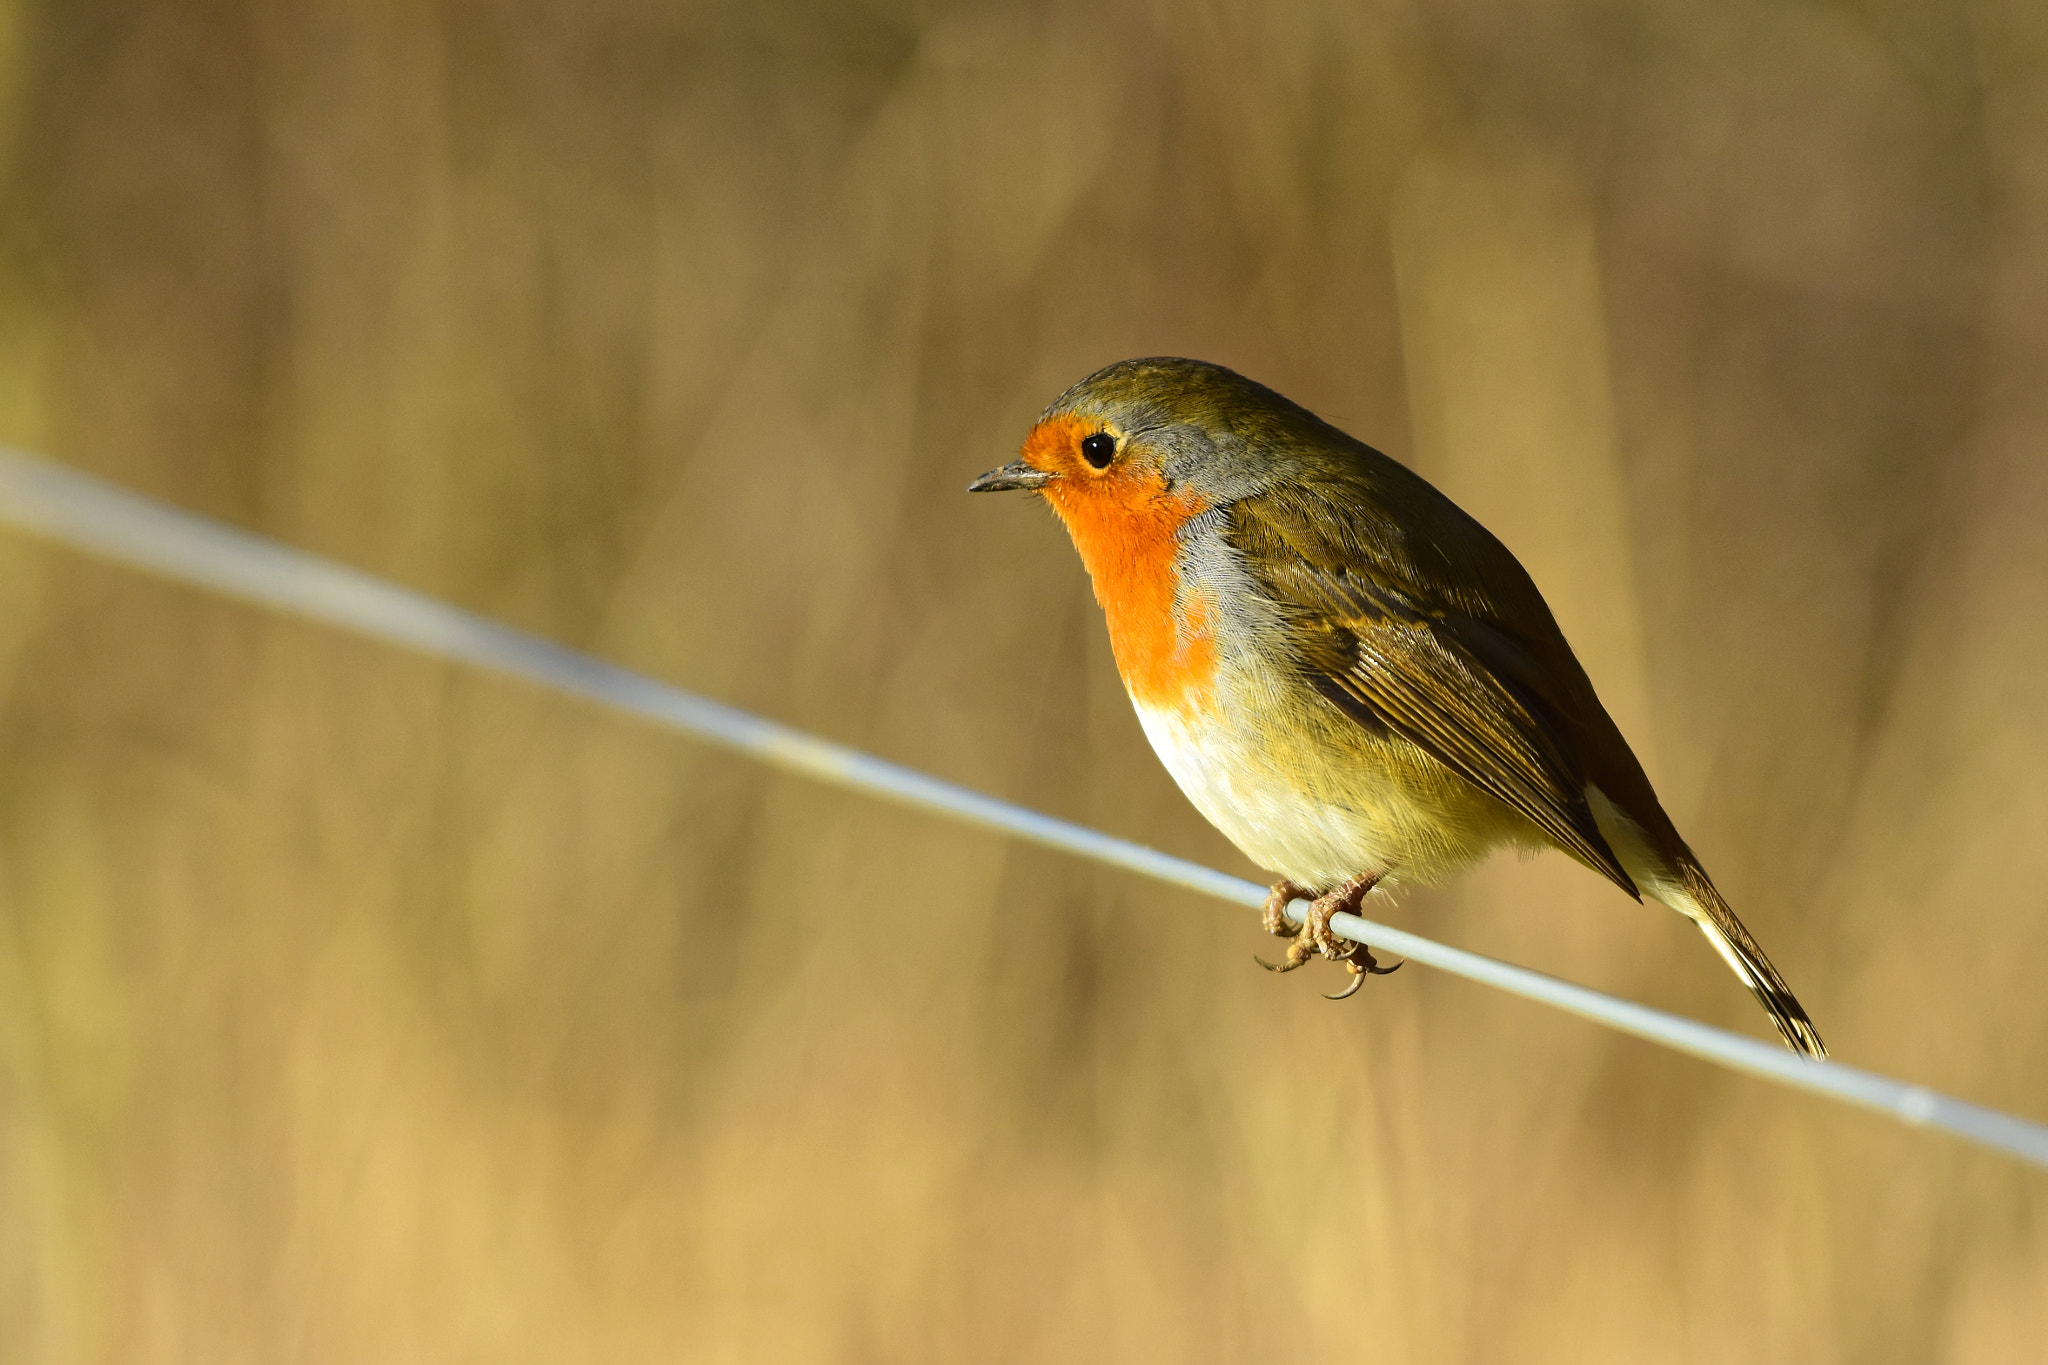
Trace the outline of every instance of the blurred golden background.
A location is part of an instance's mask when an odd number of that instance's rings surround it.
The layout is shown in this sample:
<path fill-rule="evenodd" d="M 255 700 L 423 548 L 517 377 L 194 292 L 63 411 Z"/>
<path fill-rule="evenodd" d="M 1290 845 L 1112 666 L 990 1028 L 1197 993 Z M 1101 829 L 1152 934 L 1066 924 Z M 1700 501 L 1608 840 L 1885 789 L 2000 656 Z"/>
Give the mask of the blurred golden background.
<path fill-rule="evenodd" d="M 1845 1059 L 2048 1119 L 2048 10 L 2035 2 L 1293 3 L 1284 7 L 1016 4 L 0 0 L 0 437 L 674 681 L 1039 808 L 1255 876 L 1174 790 L 1128 711 L 1078 559 L 1042 510 L 963 494 L 1066 383 L 1129 354 L 1192 354 L 1245 370 L 1418 467 L 1498 531 L 1532 569 L 1689 838 Z M 2048 1359 L 2048 1179 L 2000 1158 L 1720 1072 L 1418 967 L 1334 1007 L 1335 971 L 1267 977 L 1254 915 L 810 785 L 555 697 L 154 582 L 5 532 L 0 548 L 0 1349 L 6 1361 L 2016 1361 Z M 1551 856 L 1378 910 L 1424 932 L 1765 1036 L 1762 1016 L 1689 927 Z"/>

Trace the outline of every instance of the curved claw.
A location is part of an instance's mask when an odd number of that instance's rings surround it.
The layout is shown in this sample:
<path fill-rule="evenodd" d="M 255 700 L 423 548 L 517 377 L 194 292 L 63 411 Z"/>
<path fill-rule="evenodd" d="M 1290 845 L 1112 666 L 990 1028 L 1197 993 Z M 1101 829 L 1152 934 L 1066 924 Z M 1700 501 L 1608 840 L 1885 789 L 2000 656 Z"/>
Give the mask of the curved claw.
<path fill-rule="evenodd" d="M 1390 975 L 1405 964 L 1406 958 L 1392 966 L 1381 966 L 1366 945 L 1360 944 L 1342 960 L 1352 975 L 1350 981 L 1341 992 L 1333 994 L 1326 994 L 1324 998 L 1335 1001 L 1347 999 L 1359 989 L 1367 976 Z"/>
<path fill-rule="evenodd" d="M 1353 974 L 1348 984 L 1339 993 L 1325 994 L 1323 998 L 1333 1001 L 1340 1001 L 1348 998 L 1358 990 L 1362 985 L 1368 972 L 1360 969 Z"/>
<path fill-rule="evenodd" d="M 1282 964 L 1276 964 L 1269 962 L 1255 954 L 1253 959 L 1256 963 L 1270 972 L 1279 973 L 1291 972 L 1302 965 L 1302 960 L 1289 959 Z"/>

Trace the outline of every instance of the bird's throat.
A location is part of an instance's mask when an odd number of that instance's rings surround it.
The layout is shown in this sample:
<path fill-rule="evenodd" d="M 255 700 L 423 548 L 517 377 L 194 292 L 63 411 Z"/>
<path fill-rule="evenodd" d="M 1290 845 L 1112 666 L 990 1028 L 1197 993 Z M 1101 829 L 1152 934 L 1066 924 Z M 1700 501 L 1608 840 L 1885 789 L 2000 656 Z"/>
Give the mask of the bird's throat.
<path fill-rule="evenodd" d="M 1181 528 L 1207 506 L 1197 497 L 1169 492 L 1162 480 L 1140 487 L 1136 475 L 1124 487 L 1048 487 L 1046 496 L 1068 529 L 1093 582 L 1095 594 L 1104 611 L 1114 654 L 1128 692 L 1138 704 L 1156 709 L 1177 710 L 1201 704 L 1211 692 L 1216 653 L 1211 604 L 1199 590 L 1183 582 L 1178 567 Z"/>

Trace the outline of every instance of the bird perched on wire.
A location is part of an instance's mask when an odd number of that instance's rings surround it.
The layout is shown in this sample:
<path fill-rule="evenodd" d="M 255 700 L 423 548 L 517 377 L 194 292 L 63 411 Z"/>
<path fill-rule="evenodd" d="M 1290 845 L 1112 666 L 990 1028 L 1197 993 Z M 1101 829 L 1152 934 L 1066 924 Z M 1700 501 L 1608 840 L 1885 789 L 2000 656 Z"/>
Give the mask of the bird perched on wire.
<path fill-rule="evenodd" d="M 1356 910 L 1373 887 L 1437 883 L 1502 845 L 1560 849 L 1639 899 L 1645 894 L 1690 918 L 1762 1005 L 1791 1049 L 1819 1058 L 1826 1050 L 1807 1014 L 1681 838 L 1524 568 L 1494 536 L 1420 476 L 1269 389 L 1212 363 L 1158 357 L 1119 362 L 1077 383 L 1050 406 L 1025 439 L 1020 459 L 975 479 L 969 491 L 1035 490 L 1064 522 L 1092 579 L 1124 683 L 1151 744 L 1193 804 L 1255 862 L 1280 875 L 1264 906 L 1264 927 L 1291 940 L 1281 972 L 1320 952 L 1362 978 L 1392 970 L 1331 931 L 1332 915 Z M 1313 901 L 1298 933 L 1286 915 L 1292 899 Z"/>

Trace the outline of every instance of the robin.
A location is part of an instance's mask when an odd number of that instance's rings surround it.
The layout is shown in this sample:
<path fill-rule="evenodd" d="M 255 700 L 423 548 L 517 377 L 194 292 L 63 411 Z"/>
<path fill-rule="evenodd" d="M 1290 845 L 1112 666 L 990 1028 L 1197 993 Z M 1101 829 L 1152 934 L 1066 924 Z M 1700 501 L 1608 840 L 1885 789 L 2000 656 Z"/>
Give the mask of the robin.
<path fill-rule="evenodd" d="M 1262 911 L 1265 928 L 1291 940 L 1278 971 L 1294 970 L 1317 952 L 1351 970 L 1346 997 L 1369 975 L 1393 971 L 1331 931 L 1332 915 L 1353 912 L 1375 887 L 1438 883 L 1503 845 L 1560 849 L 1639 900 L 1646 895 L 1690 918 L 1760 1003 L 1792 1050 L 1825 1057 L 1816 1027 L 1681 838 L 1526 571 L 1494 536 L 1420 476 L 1275 392 L 1220 366 L 1182 358 L 1121 361 L 1076 384 L 1050 406 L 1025 439 L 1020 459 L 975 479 L 969 491 L 1032 490 L 1064 523 L 1093 581 L 1125 687 L 1154 749 L 1193 804 L 1255 862 L 1279 875 Z M 1298 932 L 1285 913 L 1295 898 L 1313 902 Z"/>

